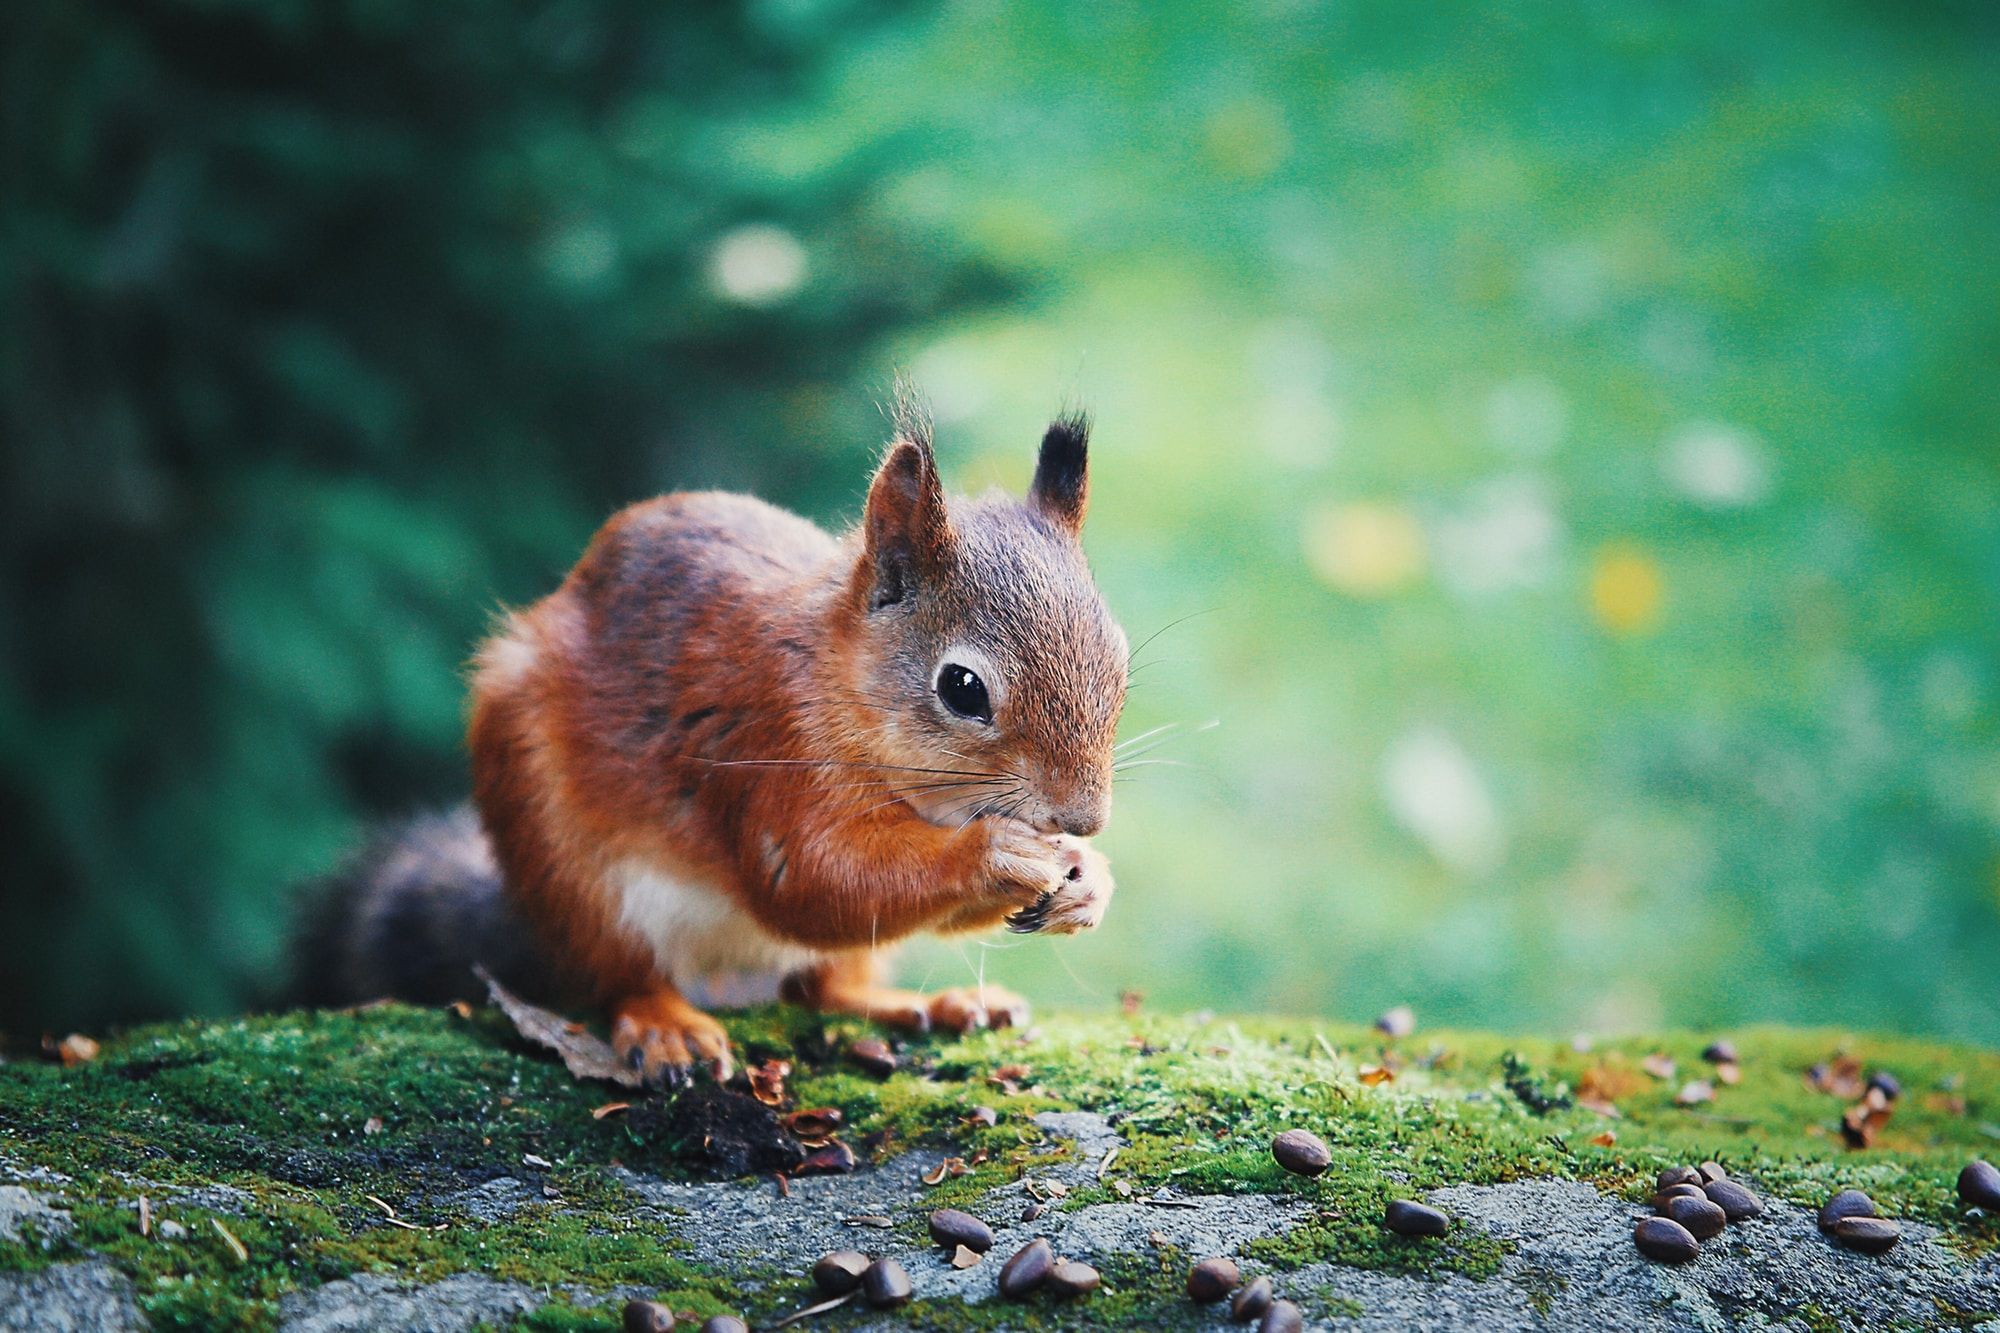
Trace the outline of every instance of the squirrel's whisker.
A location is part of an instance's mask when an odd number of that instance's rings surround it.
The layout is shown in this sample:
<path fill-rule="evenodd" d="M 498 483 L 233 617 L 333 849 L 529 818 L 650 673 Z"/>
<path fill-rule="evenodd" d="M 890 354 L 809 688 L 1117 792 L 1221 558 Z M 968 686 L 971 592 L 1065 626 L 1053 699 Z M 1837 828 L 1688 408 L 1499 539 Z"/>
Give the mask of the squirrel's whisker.
<path fill-rule="evenodd" d="M 1130 737 L 1114 746 L 1114 754 L 1121 753 L 1132 746 L 1163 733 L 1169 733 L 1183 725 L 1178 722 L 1170 722 L 1152 728 L 1135 736 Z"/>
<path fill-rule="evenodd" d="M 1128 674 L 1130 669 L 1130 663 L 1150 644 L 1168 631 L 1193 619 L 1219 611 L 1221 607 L 1209 607 L 1186 614 L 1163 625 L 1130 649 L 1127 654 Z"/>
<path fill-rule="evenodd" d="M 758 759 L 720 760 L 699 756 L 686 755 L 677 757 L 687 762 L 701 763 L 717 767 L 766 767 L 849 768 L 982 778 L 998 778 L 1006 775 L 975 771 L 895 765 L 869 761 L 782 759 Z"/>

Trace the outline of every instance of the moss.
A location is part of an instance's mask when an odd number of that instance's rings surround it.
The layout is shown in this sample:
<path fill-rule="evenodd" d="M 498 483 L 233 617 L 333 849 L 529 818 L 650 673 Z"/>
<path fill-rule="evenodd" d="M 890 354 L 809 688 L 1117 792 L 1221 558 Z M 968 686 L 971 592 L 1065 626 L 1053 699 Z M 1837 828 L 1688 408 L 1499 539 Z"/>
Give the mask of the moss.
<path fill-rule="evenodd" d="M 1660 1166 L 1714 1157 L 1772 1194 L 1811 1206 L 1846 1184 L 1867 1188 L 1890 1213 L 1931 1223 L 1968 1252 L 2000 1246 L 2000 1221 L 1972 1218 L 1954 1197 L 1955 1174 L 1967 1157 L 1994 1151 L 1989 1127 L 2000 1118 L 2000 1055 L 1933 1043 L 1768 1028 L 1735 1033 L 1743 1078 L 1701 1106 L 1675 1105 L 1680 1080 L 1705 1072 L 1694 1033 L 1609 1043 L 1585 1053 L 1558 1042 L 1446 1031 L 1393 1042 L 1370 1030 L 1281 1020 L 1197 1020 L 1154 1015 L 1052 1019 L 1034 1031 L 902 1043 L 903 1068 L 885 1081 L 863 1074 L 841 1054 L 860 1026 L 772 1007 L 734 1017 L 731 1028 L 747 1058 L 788 1058 L 796 1104 L 841 1107 L 850 1144 L 879 1159 L 917 1146 L 966 1158 L 974 1169 L 931 1190 L 925 1207 L 974 1204 L 990 1188 L 1064 1160 L 1072 1147 L 1034 1126 L 1038 1111 L 1081 1108 L 1109 1115 L 1128 1142 L 1108 1170 L 1063 1201 L 1070 1208 L 1158 1191 L 1283 1194 L 1305 1203 L 1305 1219 L 1287 1234 L 1251 1244 L 1249 1264 L 1278 1272 L 1319 1260 L 1404 1271 L 1491 1274 L 1505 1255 L 1498 1241 L 1460 1227 L 1436 1242 L 1392 1237 L 1377 1225 L 1385 1202 L 1441 1186 L 1559 1175 L 1639 1199 Z M 546 1290 L 651 1289 L 685 1310 L 777 1312 L 805 1292 L 795 1275 L 709 1271 L 633 1212 L 612 1165 L 675 1177 L 695 1171 L 621 1115 L 591 1116 L 612 1095 L 521 1049 L 498 1018 L 390 1007 L 151 1027 L 110 1039 L 95 1064 L 69 1069 L 39 1063 L 0 1065 L 0 1160 L 65 1172 L 71 1233 L 44 1244 L 0 1245 L 0 1269 L 23 1269 L 95 1252 L 131 1275 L 144 1309 L 160 1326 L 269 1326 L 285 1293 L 365 1270 L 417 1281 L 472 1271 Z M 1105 1290 L 1074 1307 L 982 1307 L 927 1301 L 908 1315 L 915 1328 L 1197 1326 L 1176 1290 L 1186 1255 L 1156 1250 L 1107 1265 Z M 1807 1085 L 1801 1071 L 1841 1050 L 1898 1076 L 1906 1092 L 1873 1148 L 1848 1150 L 1837 1132 L 1842 1102 Z M 1311 1181 L 1285 1174 L 1268 1155 L 1269 1138 L 1289 1126 L 1309 1127 L 1329 1143 L 1334 1167 Z M 510 1173 L 546 1190 L 508 1216 L 481 1222 L 459 1202 L 464 1191 Z M 608 1327 L 616 1311 L 558 1301 L 537 1316 L 537 1327 Z M 139 1195 L 190 1233 L 178 1243 L 138 1236 Z M 190 1205 L 179 1191 L 218 1184 L 243 1191 L 241 1215 Z M 1563 1100 L 1585 1087 L 1612 1091 L 1622 1116 L 1609 1120 Z M 1650 1054 L 1677 1061 L 1680 1077 L 1658 1080 L 1641 1069 Z M 920 1212 L 896 1219 L 904 1241 L 926 1244 Z M 983 1104 L 1000 1113 L 991 1128 L 966 1121 Z M 213 1225 L 218 1219 L 245 1248 L 240 1261 Z"/>

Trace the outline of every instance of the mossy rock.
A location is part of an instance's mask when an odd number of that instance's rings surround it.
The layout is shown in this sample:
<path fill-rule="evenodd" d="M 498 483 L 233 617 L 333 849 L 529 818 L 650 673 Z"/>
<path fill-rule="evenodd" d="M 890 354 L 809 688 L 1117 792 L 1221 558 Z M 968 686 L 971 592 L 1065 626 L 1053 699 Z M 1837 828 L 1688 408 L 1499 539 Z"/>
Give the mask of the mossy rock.
<path fill-rule="evenodd" d="M 730 1022 L 745 1061 L 788 1060 L 787 1105 L 839 1107 L 862 1169 L 841 1178 L 716 1180 L 713 1152 L 679 1132 L 674 1099 L 583 1084 L 521 1044 L 498 1014 L 380 1007 L 149 1027 L 108 1039 L 96 1060 L 72 1067 L 26 1060 L 0 1067 L 0 1180 L 18 1206 L 0 1216 L 1 1307 L 74 1275 L 110 1281 L 154 1327 L 322 1327 L 336 1293 L 384 1325 L 612 1327 L 625 1297 L 657 1296 L 684 1313 L 742 1312 L 762 1324 L 811 1302 L 799 1257 L 835 1240 L 905 1259 L 920 1287 L 894 1327 L 1214 1327 L 1220 1318 L 1180 1295 L 1185 1265 L 1209 1244 L 1230 1250 L 1329 1326 L 1422 1322 L 1426 1301 L 1506 1327 L 1559 1316 L 1577 1300 L 1631 1302 L 1631 1323 L 1850 1326 L 1976 1327 L 2000 1309 L 2000 1221 L 1958 1201 L 1953 1181 L 1968 1158 L 2000 1154 L 2000 1054 L 1921 1041 L 1775 1029 L 1732 1032 L 1741 1079 L 1722 1084 L 1700 1057 L 1710 1034 L 1573 1044 L 1449 1031 L 1392 1039 L 1372 1030 L 1305 1021 L 1149 1015 L 1045 1018 L 1032 1030 L 906 1041 L 897 1073 L 872 1078 L 842 1055 L 862 1027 L 786 1009 L 751 1010 Z M 1714 1159 L 1766 1196 L 1769 1216 L 1728 1232 L 1685 1271 L 1651 1269 L 1630 1253 L 1629 1222 L 1662 1166 Z M 1009 1243 L 1047 1233 L 1101 1267 L 1105 1288 L 1068 1306 L 987 1300 L 998 1259 L 961 1274 L 930 1252 L 923 1216 L 945 1204 L 981 1211 Z M 1854 1185 L 1907 1225 L 1907 1243 L 1881 1260 L 1837 1251 L 1814 1233 L 1806 1210 Z M 1840 1125 L 1848 1100 L 1813 1087 L 1804 1071 L 1843 1056 L 1894 1075 L 1903 1090 L 1867 1148 L 1849 1147 Z M 1459 1218 L 1443 1240 L 1397 1238 L 1378 1223 L 1392 1197 L 1431 1198 Z M 1287 1174 L 1269 1156 L 1272 1135 L 1299 1125 L 1328 1142 L 1333 1166 L 1312 1180 Z M 808 1326 L 858 1327 L 869 1312 L 842 1308 Z M 1715 1081 L 1714 1100 L 1678 1104 L 1685 1082 Z M 1800 1282 L 1757 1276 L 1781 1257 Z M 1592 1283 L 1564 1269 L 1591 1254 Z M 888 1225 L 842 1225 L 872 1208 Z"/>

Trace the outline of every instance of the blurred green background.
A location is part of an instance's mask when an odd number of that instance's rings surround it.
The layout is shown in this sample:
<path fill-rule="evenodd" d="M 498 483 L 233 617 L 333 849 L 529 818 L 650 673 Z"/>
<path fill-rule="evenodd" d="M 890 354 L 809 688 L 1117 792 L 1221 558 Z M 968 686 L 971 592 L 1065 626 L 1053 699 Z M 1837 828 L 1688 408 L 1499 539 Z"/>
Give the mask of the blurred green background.
<path fill-rule="evenodd" d="M 1025 483 L 1039 427 L 1064 399 L 1097 414 L 1092 559 L 1144 658 L 1125 726 L 1182 728 L 1121 794 L 1107 835 L 1121 897 L 1095 937 L 916 948 L 910 978 L 945 985 L 981 970 L 1050 1004 L 1107 1005 L 1129 986 L 1156 1005 L 1368 1014 L 1409 1001 L 1425 1021 L 1590 1031 L 1772 1018 L 2000 1040 L 2000 96 L 2000 12 L 1981 4 L 1411 4 L 1291 0 L 1245 5 L 766 1 L 750 5 L 16 0 L 0 18 L 0 491 L 0 1026 L 14 1031 L 245 1004 L 273 976 L 290 882 L 325 869 L 374 820 L 462 794 L 460 666 L 493 608 L 546 592 L 613 506 L 681 485 L 748 488 L 832 523 L 856 513 L 894 368 L 907 367 L 935 401 L 944 466 L 959 490 Z"/>

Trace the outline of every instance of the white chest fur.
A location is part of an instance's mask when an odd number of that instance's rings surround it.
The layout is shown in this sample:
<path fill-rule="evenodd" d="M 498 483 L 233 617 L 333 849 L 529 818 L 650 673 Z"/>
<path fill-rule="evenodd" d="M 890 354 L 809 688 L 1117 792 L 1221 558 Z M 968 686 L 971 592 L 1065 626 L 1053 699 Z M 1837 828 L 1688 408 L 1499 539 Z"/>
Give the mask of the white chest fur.
<path fill-rule="evenodd" d="M 739 994 L 746 985 L 759 992 L 785 975 L 818 961 L 822 955 L 807 947 L 786 942 L 770 934 L 725 894 L 646 862 L 627 861 L 613 869 L 610 886 L 616 898 L 621 923 L 650 943 L 660 971 L 693 1000 L 696 991 Z"/>

